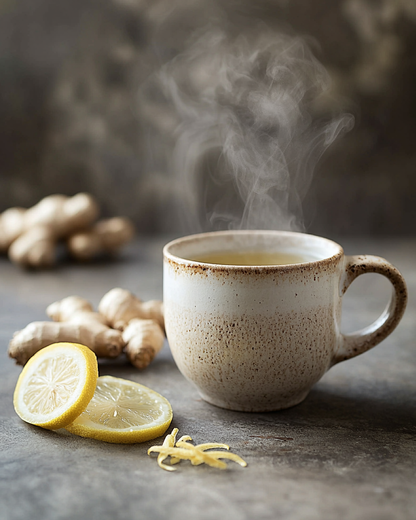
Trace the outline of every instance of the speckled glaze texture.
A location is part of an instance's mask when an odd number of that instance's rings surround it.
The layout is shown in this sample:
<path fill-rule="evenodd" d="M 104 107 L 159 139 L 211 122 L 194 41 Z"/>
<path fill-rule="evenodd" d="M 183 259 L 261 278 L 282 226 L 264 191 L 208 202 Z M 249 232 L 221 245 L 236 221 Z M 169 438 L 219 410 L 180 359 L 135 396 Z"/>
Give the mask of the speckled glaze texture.
<path fill-rule="evenodd" d="M 234 410 L 255 412 L 272 411 L 296 405 L 305 398 L 311 388 L 333 364 L 356 355 L 374 346 L 393 330 L 403 314 L 407 294 L 403 279 L 396 269 L 386 261 L 377 257 L 345 257 L 341 246 L 323 238 L 295 233 L 268 231 L 210 232 L 173 241 L 164 248 L 164 302 L 166 331 L 172 354 L 182 374 L 196 385 L 202 398 L 215 405 Z M 340 334 L 341 301 L 343 293 L 354 278 L 363 272 L 382 273 L 391 280 L 395 289 L 389 308 L 377 322 L 363 331 L 347 336 Z M 310 260 L 304 263 L 279 266 L 228 266 L 195 262 L 191 256 L 224 248 L 229 250 L 258 248 L 274 251 L 285 249 L 302 253 Z"/>

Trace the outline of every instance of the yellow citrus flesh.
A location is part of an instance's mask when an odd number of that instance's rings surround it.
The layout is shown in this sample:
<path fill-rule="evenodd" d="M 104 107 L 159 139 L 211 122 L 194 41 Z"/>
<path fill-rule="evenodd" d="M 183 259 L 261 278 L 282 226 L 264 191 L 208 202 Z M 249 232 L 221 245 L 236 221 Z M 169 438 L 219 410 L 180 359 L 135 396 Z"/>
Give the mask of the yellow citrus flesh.
<path fill-rule="evenodd" d="M 112 443 L 135 443 L 144 442 L 158 437 L 164 434 L 171 422 L 173 417 L 171 405 L 163 396 L 144 386 L 131 381 L 109 376 L 102 376 L 97 379 L 96 391 L 84 412 L 66 428 L 70 433 Z"/>
<path fill-rule="evenodd" d="M 66 426 L 82 413 L 94 394 L 98 373 L 97 359 L 95 355 L 87 346 L 71 343 L 56 343 L 44 348 L 38 352 L 27 362 L 20 375 L 14 393 L 14 409 L 21 419 L 29 423 L 48 429 L 58 429 Z"/>

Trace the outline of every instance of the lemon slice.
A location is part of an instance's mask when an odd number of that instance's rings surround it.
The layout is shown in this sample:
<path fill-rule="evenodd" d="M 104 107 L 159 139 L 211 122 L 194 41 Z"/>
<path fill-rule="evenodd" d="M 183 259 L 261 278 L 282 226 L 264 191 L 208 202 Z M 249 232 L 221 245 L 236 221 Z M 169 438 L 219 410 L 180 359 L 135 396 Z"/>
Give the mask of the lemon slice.
<path fill-rule="evenodd" d="M 84 412 L 66 428 L 69 432 L 83 437 L 87 437 L 112 443 L 137 443 L 147 441 L 163 435 L 171 423 L 173 415 L 171 405 L 163 396 L 144 386 L 131 381 L 109 376 L 102 376 L 97 379 L 96 391 Z"/>
<path fill-rule="evenodd" d="M 14 394 L 14 409 L 21 419 L 29 423 L 48 429 L 59 429 L 69 424 L 82 413 L 94 394 L 98 374 L 97 359 L 95 355 L 87 346 L 71 343 L 56 343 L 42 349 L 31 358 L 24 367 L 19 377 Z"/>

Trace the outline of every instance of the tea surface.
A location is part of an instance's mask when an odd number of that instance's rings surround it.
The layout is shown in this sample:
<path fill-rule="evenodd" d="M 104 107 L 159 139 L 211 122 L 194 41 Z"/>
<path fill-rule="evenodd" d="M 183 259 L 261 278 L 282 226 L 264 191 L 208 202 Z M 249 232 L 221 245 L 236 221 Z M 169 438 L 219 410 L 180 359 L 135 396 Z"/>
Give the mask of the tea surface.
<path fill-rule="evenodd" d="M 283 265 L 300 263 L 309 261 L 309 259 L 305 256 L 287 252 L 252 251 L 219 251 L 217 252 L 207 253 L 203 255 L 195 256 L 192 259 L 199 262 L 226 265 L 251 266 L 276 265 Z"/>

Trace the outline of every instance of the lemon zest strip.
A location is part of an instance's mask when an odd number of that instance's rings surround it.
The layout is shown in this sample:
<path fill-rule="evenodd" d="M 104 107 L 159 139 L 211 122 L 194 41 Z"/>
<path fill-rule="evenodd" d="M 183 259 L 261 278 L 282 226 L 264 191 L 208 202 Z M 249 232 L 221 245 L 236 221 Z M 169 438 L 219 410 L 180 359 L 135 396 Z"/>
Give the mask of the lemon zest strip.
<path fill-rule="evenodd" d="M 168 471 L 176 471 L 172 466 L 183 460 L 190 460 L 192 465 L 199 465 L 205 463 L 210 466 L 222 469 L 227 469 L 227 464 L 220 459 L 229 459 L 244 467 L 248 465 L 242 458 L 235 454 L 225 451 L 207 451 L 205 450 L 220 449 L 230 450 L 229 446 L 221 443 L 206 443 L 197 445 L 193 445 L 188 442 L 193 439 L 189 436 L 182 436 L 176 443 L 176 437 L 178 430 L 176 427 L 171 434 L 167 435 L 163 442 L 162 446 L 152 446 L 148 451 L 148 456 L 151 453 L 158 453 L 157 462 L 160 467 Z M 170 467 L 162 462 L 169 456 L 172 458 Z"/>
<path fill-rule="evenodd" d="M 169 448 L 170 447 L 174 447 L 176 439 L 176 436 L 178 432 L 178 428 L 174 428 L 171 433 L 166 436 L 163 443 L 163 447 Z M 168 466 L 162 463 L 168 456 L 161 453 L 160 452 L 157 458 L 158 465 L 163 469 L 167 470 L 168 471 L 173 471 L 176 469 L 169 466 Z M 179 463 L 179 458 L 178 461 Z"/>
<path fill-rule="evenodd" d="M 180 438 L 178 442 L 187 441 L 187 440 L 192 441 L 192 439 L 189 435 L 185 435 L 181 437 Z M 171 458 L 170 462 L 172 466 L 173 465 L 179 463 L 181 459 L 180 459 L 176 457 L 171 457 Z M 172 471 L 171 467 L 170 470 Z"/>

